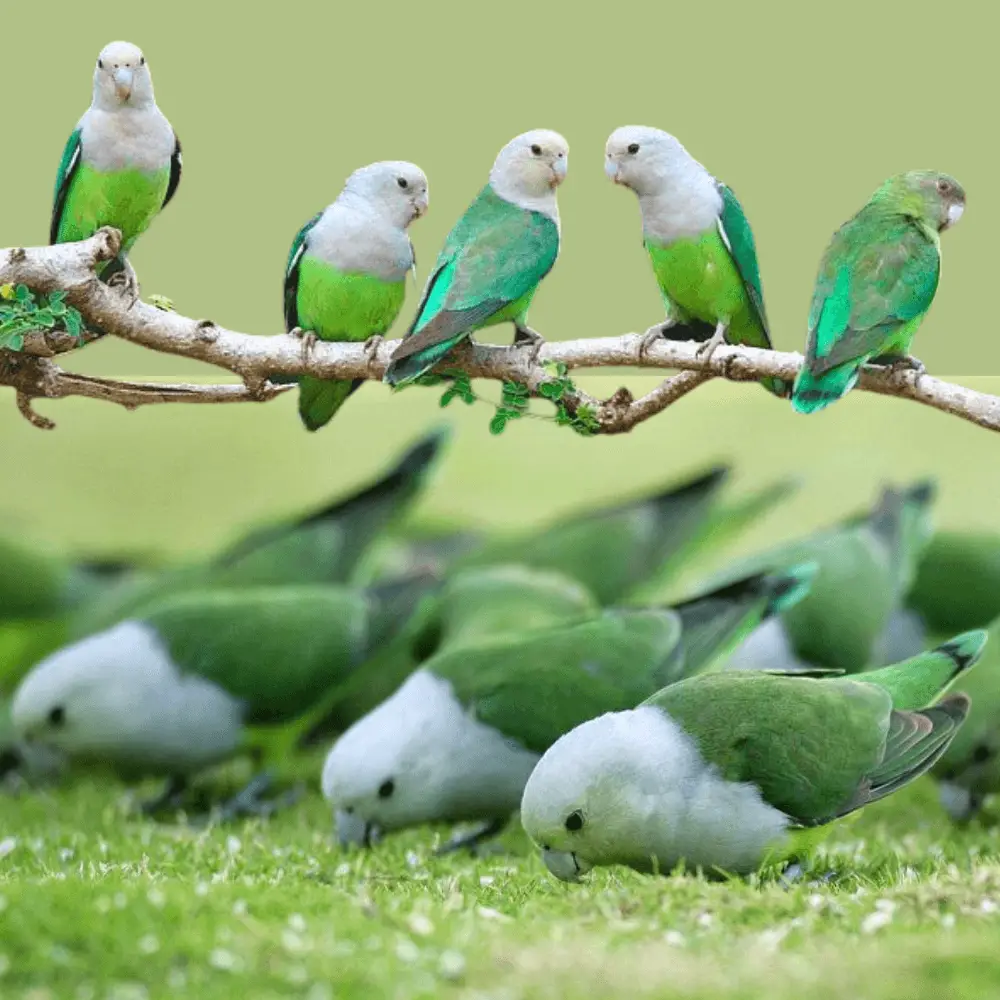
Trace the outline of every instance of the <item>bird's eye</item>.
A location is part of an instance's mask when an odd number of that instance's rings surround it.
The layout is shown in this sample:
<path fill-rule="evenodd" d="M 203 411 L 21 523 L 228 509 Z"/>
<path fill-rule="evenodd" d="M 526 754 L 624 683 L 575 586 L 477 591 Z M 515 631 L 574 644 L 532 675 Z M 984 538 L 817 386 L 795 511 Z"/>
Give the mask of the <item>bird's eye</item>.
<path fill-rule="evenodd" d="M 541 146 L 537 144 L 531 144 L 531 150 L 532 154 L 536 156 L 540 156 L 542 152 Z"/>
<path fill-rule="evenodd" d="M 49 724 L 55 727 L 61 726 L 65 720 L 65 709 L 61 706 L 55 706 L 50 711 L 48 715 Z"/>
<path fill-rule="evenodd" d="M 378 789 L 377 793 L 379 798 L 386 799 L 392 796 L 394 792 L 394 780 L 390 778 L 383 782 Z"/>
<path fill-rule="evenodd" d="M 397 183 L 400 188 L 404 190 L 408 188 L 408 181 L 403 177 L 397 177 Z"/>
<path fill-rule="evenodd" d="M 565 821 L 565 828 L 570 832 L 576 832 L 582 829 L 584 823 L 584 819 L 581 812 L 578 810 L 570 814 Z"/>
<path fill-rule="evenodd" d="M 942 194 L 948 194 L 951 190 L 951 186 L 949 182 L 942 179 L 937 181 L 937 187 L 938 191 Z"/>
<path fill-rule="evenodd" d="M 104 68 L 103 60 L 99 58 L 97 62 L 97 66 L 99 70 L 103 70 Z"/>
<path fill-rule="evenodd" d="M 139 66 L 144 66 L 146 61 L 145 60 L 144 56 L 140 57 Z"/>
<path fill-rule="evenodd" d="M 630 155 L 634 155 L 638 153 L 640 147 L 638 143 L 632 143 L 627 146 L 627 151 Z"/>
<path fill-rule="evenodd" d="M 985 763 L 992 756 L 990 748 L 984 744 L 980 744 L 975 749 L 973 753 L 973 761 L 976 763 Z"/>

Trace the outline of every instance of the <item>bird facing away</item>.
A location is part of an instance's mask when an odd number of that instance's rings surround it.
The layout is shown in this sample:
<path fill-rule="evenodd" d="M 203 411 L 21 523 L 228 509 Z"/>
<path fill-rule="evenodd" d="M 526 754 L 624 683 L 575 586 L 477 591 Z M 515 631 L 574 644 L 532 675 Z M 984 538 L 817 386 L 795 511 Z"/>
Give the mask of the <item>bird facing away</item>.
<path fill-rule="evenodd" d="M 408 384 L 427 372 L 451 350 L 478 329 L 508 321 L 515 325 L 515 342 L 540 346 L 541 338 L 527 326 L 527 312 L 539 284 L 552 268 L 559 253 L 560 233 L 556 190 L 566 177 L 569 147 L 564 137 L 550 130 L 534 130 L 515 137 L 499 152 L 486 185 L 448 235 L 430 276 L 412 325 L 392 356 L 383 380 L 394 387 Z"/>
<path fill-rule="evenodd" d="M 596 865 L 624 864 L 641 871 L 669 873 L 679 865 L 707 872 L 744 874 L 797 855 L 823 834 L 816 829 L 897 791 L 932 767 L 945 751 L 969 712 L 969 699 L 961 693 L 925 707 L 977 660 L 987 639 L 984 632 L 958 636 L 945 647 L 899 665 L 849 678 L 816 679 L 763 672 L 722 672 L 685 679 L 658 692 L 636 709 L 603 715 L 572 730 L 547 750 L 526 784 L 521 806 L 522 824 L 541 849 L 546 866 L 557 877 L 571 882 Z"/>
<path fill-rule="evenodd" d="M 835 233 L 821 261 L 809 315 L 806 357 L 792 390 L 792 406 L 798 413 L 815 413 L 841 398 L 857 383 L 863 365 L 875 363 L 923 370 L 923 364 L 909 354 L 913 338 L 930 307 L 938 287 L 941 264 L 940 233 L 958 221 L 963 214 L 966 197 L 963 188 L 952 176 L 932 171 L 913 171 L 888 178 L 861 210 Z"/>
<path fill-rule="evenodd" d="M 337 200 L 310 220 L 295 236 L 289 255 L 284 280 L 284 313 L 287 332 L 306 331 L 322 341 L 365 342 L 388 331 L 405 301 L 405 277 L 415 269 L 414 251 L 406 229 L 428 209 L 428 181 L 420 167 L 404 161 L 383 161 L 363 167 L 351 174 Z M 305 376 L 299 379 L 299 412 L 303 423 L 311 432 L 325 425 L 364 380 L 323 380 Z"/>
<path fill-rule="evenodd" d="M 692 340 L 712 335 L 697 353 L 710 356 L 717 345 L 724 342 L 771 349 L 771 343 L 753 234 L 743 208 L 730 188 L 710 174 L 675 137 L 658 129 L 642 126 L 624 126 L 615 130 L 606 141 L 605 170 L 612 182 L 630 188 L 638 198 L 642 216 L 644 246 L 648 252 L 668 316 L 667 323 L 644 340 L 641 352 L 663 334 L 679 340 L 686 330 Z M 762 384 L 778 397 L 788 395 L 788 385 L 780 379 L 763 379 Z"/>
<path fill-rule="evenodd" d="M 104 265 L 101 273 L 106 279 L 117 273 L 133 295 L 137 294 L 137 282 L 126 255 L 157 214 L 173 198 L 180 181 L 182 164 L 180 143 L 171 125 L 156 104 L 149 67 L 141 50 L 130 42 L 111 42 L 100 52 L 94 72 L 92 102 L 69 137 L 58 168 L 49 237 L 52 244 L 87 239 L 103 226 L 112 226 L 123 233 L 119 258 Z"/>

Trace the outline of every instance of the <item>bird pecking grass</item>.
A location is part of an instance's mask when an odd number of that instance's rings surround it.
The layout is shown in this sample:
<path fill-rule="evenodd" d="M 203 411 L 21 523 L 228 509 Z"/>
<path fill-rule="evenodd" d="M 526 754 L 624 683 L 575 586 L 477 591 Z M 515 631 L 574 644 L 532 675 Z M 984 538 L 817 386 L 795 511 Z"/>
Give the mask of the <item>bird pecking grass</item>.
<path fill-rule="evenodd" d="M 119 785 L 92 775 L 65 787 L 24 790 L 0 800 L 0 997 L 63 998 L 249 997 L 360 998 L 382 997 L 520 1000 L 587 997 L 786 998 L 962 998 L 995 994 L 1000 984 L 995 942 L 1000 918 L 1000 833 L 990 826 L 953 827 L 941 812 L 927 780 L 835 829 L 797 884 L 774 877 L 726 882 L 688 876 L 652 879 L 618 867 L 592 873 L 582 885 L 561 885 L 548 876 L 523 833 L 512 826 L 493 855 L 434 856 L 448 829 L 425 829 L 394 836 L 368 852 L 344 852 L 332 839 L 331 817 L 318 792 L 274 818 L 230 824 L 157 823 L 135 815 L 132 795 Z"/>

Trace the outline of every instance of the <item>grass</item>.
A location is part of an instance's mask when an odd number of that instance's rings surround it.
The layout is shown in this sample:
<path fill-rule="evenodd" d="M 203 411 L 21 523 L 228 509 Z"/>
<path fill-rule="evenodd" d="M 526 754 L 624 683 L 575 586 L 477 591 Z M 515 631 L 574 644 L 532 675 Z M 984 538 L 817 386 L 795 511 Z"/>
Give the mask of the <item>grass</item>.
<path fill-rule="evenodd" d="M 589 997 L 786 998 L 963 998 L 995 994 L 1000 985 L 995 939 L 1000 912 L 1000 837 L 996 828 L 954 829 L 937 807 L 929 780 L 867 811 L 857 822 L 840 826 L 811 861 L 810 873 L 837 872 L 830 884 L 811 878 L 790 887 L 773 877 L 720 884 L 693 877 L 652 878 L 621 869 L 600 870 L 578 886 L 551 880 L 519 828 L 504 835 L 501 852 L 482 858 L 433 856 L 447 830 L 418 830 L 396 835 L 371 851 L 344 853 L 332 840 L 330 812 L 318 794 L 271 820 L 203 826 L 138 819 L 126 789 L 101 777 L 86 777 L 69 787 L 25 791 L 2 802 L 0 849 L 0 997 L 63 998 L 229 997 L 398 998 L 444 997 L 507 1000 Z"/>

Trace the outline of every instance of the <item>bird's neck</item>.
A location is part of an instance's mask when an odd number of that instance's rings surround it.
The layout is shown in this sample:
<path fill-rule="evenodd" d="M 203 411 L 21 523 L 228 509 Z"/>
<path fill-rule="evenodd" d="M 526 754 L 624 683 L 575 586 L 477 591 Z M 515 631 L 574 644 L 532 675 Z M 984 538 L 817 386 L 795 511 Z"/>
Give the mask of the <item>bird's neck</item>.
<path fill-rule="evenodd" d="M 639 194 L 639 201 L 642 214 L 644 235 L 659 243 L 670 243 L 680 239 L 697 237 L 716 226 L 723 204 L 714 180 L 708 175 L 680 184 L 667 184 L 660 187 L 654 192 Z"/>
<path fill-rule="evenodd" d="M 559 226 L 559 214 L 556 193 L 556 189 L 547 189 L 544 193 L 536 195 L 526 193 L 522 190 L 517 189 L 509 183 L 501 176 L 491 176 L 489 185 L 498 197 L 526 211 L 538 212 L 547 216 Z"/>

